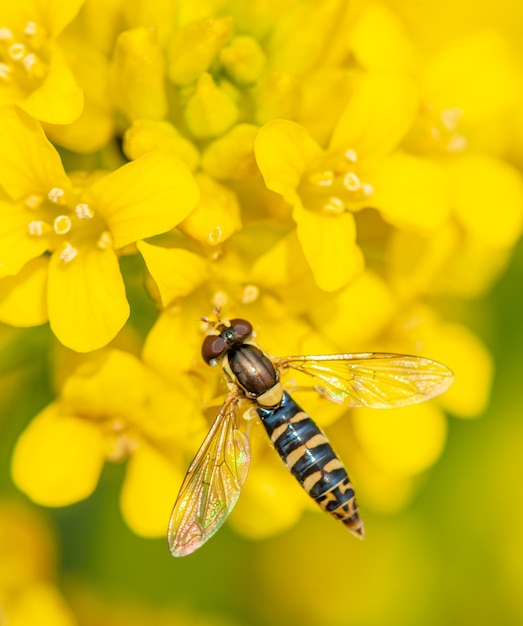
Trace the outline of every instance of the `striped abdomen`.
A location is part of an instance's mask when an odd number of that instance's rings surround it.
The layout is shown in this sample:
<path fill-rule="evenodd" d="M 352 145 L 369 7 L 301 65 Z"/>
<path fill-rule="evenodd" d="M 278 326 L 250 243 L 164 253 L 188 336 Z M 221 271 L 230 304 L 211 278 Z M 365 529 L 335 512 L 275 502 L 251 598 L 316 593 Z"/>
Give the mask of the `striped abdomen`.
<path fill-rule="evenodd" d="M 362 522 L 358 514 L 354 491 L 344 467 L 334 452 L 326 437 L 313 421 L 285 391 L 281 404 L 275 408 L 266 408 L 258 407 L 257 411 L 272 442 L 284 462 L 308 494 L 317 502 L 320 507 L 342 521 L 357 537 L 362 538 L 364 533 Z"/>

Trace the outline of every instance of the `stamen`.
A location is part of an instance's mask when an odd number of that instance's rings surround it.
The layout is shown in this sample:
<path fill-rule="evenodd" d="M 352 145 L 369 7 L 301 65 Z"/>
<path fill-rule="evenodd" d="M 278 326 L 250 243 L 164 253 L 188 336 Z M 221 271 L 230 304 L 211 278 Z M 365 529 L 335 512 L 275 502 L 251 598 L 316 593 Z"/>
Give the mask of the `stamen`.
<path fill-rule="evenodd" d="M 258 299 L 260 292 L 259 288 L 255 285 L 250 284 L 245 286 L 241 298 L 241 303 L 247 304 L 255 301 Z"/>
<path fill-rule="evenodd" d="M 39 220 L 35 220 L 28 223 L 28 231 L 31 236 L 42 236 L 46 230 L 49 230 L 49 225 L 43 221 Z"/>
<path fill-rule="evenodd" d="M 447 150 L 450 152 L 462 152 L 467 148 L 468 142 L 466 137 L 462 135 L 456 134 L 458 135 L 453 136 L 447 145 Z"/>
<path fill-rule="evenodd" d="M 440 118 L 442 122 L 444 127 L 449 131 L 454 131 L 458 124 L 460 119 L 463 115 L 462 109 L 456 107 L 442 110 L 440 114 Z"/>
<path fill-rule="evenodd" d="M 64 263 L 68 263 L 72 261 L 78 254 L 78 250 L 72 246 L 68 241 L 64 247 L 59 257 Z"/>
<path fill-rule="evenodd" d="M 330 197 L 322 206 L 323 210 L 327 212 L 340 213 L 344 212 L 346 208 L 345 204 L 340 198 L 336 197 Z"/>
<path fill-rule="evenodd" d="M 61 215 L 56 217 L 53 224 L 54 231 L 59 235 L 63 235 L 69 232 L 71 229 L 72 224 L 70 218 L 66 215 Z"/>
<path fill-rule="evenodd" d="M 0 63 L 0 79 L 7 80 L 12 70 L 9 66 L 3 63 Z"/>
<path fill-rule="evenodd" d="M 5 27 L 0 27 L 0 41 L 5 41 L 14 39 L 13 38 L 13 34 L 11 30 L 9 28 Z"/>
<path fill-rule="evenodd" d="M 96 244 L 97 246 L 100 250 L 105 250 L 110 248 L 113 244 L 113 239 L 111 233 L 108 231 L 104 231 L 100 236 Z"/>
<path fill-rule="evenodd" d="M 49 200 L 56 204 L 62 204 L 62 202 L 61 202 L 65 195 L 65 191 L 61 188 L 55 187 L 49 191 L 48 196 Z"/>
<path fill-rule="evenodd" d="M 353 163 L 357 163 L 357 154 L 355 150 L 353 149 L 348 149 L 345 153 L 345 159 Z"/>
<path fill-rule="evenodd" d="M 26 36 L 32 36 L 36 34 L 37 30 L 37 24 L 33 21 L 28 21 L 23 31 Z"/>
<path fill-rule="evenodd" d="M 9 55 L 13 60 L 18 61 L 24 57 L 26 53 L 26 47 L 21 43 L 14 43 L 8 48 Z"/>
<path fill-rule="evenodd" d="M 27 208 L 33 210 L 39 209 L 43 201 L 43 197 L 41 195 L 37 194 L 31 194 L 25 199 L 24 203 Z"/>
<path fill-rule="evenodd" d="M 331 170 L 322 171 L 313 173 L 309 178 L 309 182 L 313 185 L 317 185 L 323 187 L 328 187 L 332 185 L 335 179 L 335 173 Z"/>
<path fill-rule="evenodd" d="M 81 220 L 94 218 L 94 212 L 90 209 L 89 205 L 85 203 L 80 204 L 76 205 L 75 210 L 77 217 Z"/>
<path fill-rule="evenodd" d="M 221 309 L 224 307 L 228 299 L 226 294 L 222 291 L 219 291 L 214 294 L 212 301 L 214 308 Z"/>
<path fill-rule="evenodd" d="M 36 62 L 36 56 L 34 53 L 30 53 L 23 58 L 23 64 L 27 71 L 29 72 Z"/>
<path fill-rule="evenodd" d="M 368 197 L 372 195 L 374 191 L 373 185 L 369 183 L 363 183 L 361 186 L 364 196 Z"/>
<path fill-rule="evenodd" d="M 208 237 L 209 243 L 212 245 L 216 245 L 221 242 L 221 241 L 223 237 L 223 233 L 222 229 L 218 226 L 217 225 L 210 233 L 209 231 Z"/>
<path fill-rule="evenodd" d="M 344 177 L 343 182 L 346 189 L 350 191 L 355 191 L 361 188 L 361 182 L 356 174 L 352 172 L 348 172 Z"/>

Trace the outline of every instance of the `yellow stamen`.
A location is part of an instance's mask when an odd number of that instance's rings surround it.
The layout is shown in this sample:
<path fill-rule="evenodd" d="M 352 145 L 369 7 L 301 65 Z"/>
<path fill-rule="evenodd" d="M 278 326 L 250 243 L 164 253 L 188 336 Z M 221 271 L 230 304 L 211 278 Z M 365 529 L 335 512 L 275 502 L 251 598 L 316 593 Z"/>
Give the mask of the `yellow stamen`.
<path fill-rule="evenodd" d="M 68 263 L 72 261 L 78 254 L 78 250 L 72 246 L 69 242 L 67 242 L 59 256 L 64 263 Z"/>
<path fill-rule="evenodd" d="M 361 183 L 357 175 L 353 172 L 349 172 L 344 176 L 343 183 L 347 190 L 351 191 L 355 191 L 361 188 Z"/>
<path fill-rule="evenodd" d="M 217 225 L 210 233 L 209 231 L 208 238 L 209 242 L 211 245 L 215 245 L 221 242 L 223 235 L 222 229 L 218 226 Z"/>
<path fill-rule="evenodd" d="M 50 230 L 49 225 L 45 222 L 40 220 L 36 220 L 28 223 L 28 231 L 31 236 L 43 236 L 44 232 Z"/>
<path fill-rule="evenodd" d="M 36 34 L 37 30 L 37 24 L 33 21 L 28 21 L 23 31 L 26 36 L 32 36 Z"/>
<path fill-rule="evenodd" d="M 56 217 L 53 224 L 54 231 L 59 235 L 67 234 L 71 229 L 72 224 L 70 218 L 66 215 L 61 215 Z"/>
<path fill-rule="evenodd" d="M 76 205 L 75 210 L 77 217 L 81 220 L 94 218 L 94 212 L 90 209 L 89 205 L 85 203 L 80 204 Z"/>
<path fill-rule="evenodd" d="M 112 247 L 113 241 L 112 235 L 109 231 L 105 231 L 99 236 L 96 246 L 101 250 L 106 250 Z"/>
<path fill-rule="evenodd" d="M 39 209 L 43 201 L 43 197 L 41 195 L 37 194 L 31 194 L 25 199 L 24 203 L 27 209 L 34 210 Z"/>
<path fill-rule="evenodd" d="M 341 199 L 337 197 L 331 197 L 323 204 L 322 208 L 325 212 L 334 213 L 343 213 L 346 209 L 345 203 Z"/>
<path fill-rule="evenodd" d="M 251 284 L 245 286 L 241 298 L 242 303 L 246 304 L 251 303 L 257 300 L 259 296 L 260 290 L 256 285 Z"/>
<path fill-rule="evenodd" d="M 62 198 L 63 199 L 65 195 L 65 191 L 63 189 L 56 187 L 54 187 L 49 191 L 48 196 L 49 200 L 56 204 L 63 204 Z"/>
<path fill-rule="evenodd" d="M 0 63 L 0 79 L 6 80 L 8 79 L 11 72 L 11 68 L 7 65 L 3 63 Z"/>
<path fill-rule="evenodd" d="M 26 53 L 26 47 L 21 43 L 14 43 L 8 48 L 9 55 L 13 60 L 18 61 L 24 57 Z"/>

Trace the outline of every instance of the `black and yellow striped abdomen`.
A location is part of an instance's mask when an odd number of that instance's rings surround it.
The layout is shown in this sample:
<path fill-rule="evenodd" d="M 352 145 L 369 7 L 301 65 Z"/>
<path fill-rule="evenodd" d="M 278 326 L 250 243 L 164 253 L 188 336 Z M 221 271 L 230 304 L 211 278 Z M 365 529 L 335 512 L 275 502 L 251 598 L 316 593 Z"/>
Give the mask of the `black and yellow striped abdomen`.
<path fill-rule="evenodd" d="M 358 514 L 354 491 L 345 469 L 333 450 L 327 438 L 313 421 L 285 391 L 281 402 L 278 407 L 264 408 L 259 406 L 257 410 L 266 430 L 281 458 L 308 494 L 317 502 L 320 507 L 341 521 L 358 537 L 362 538 L 364 533 L 362 522 Z"/>

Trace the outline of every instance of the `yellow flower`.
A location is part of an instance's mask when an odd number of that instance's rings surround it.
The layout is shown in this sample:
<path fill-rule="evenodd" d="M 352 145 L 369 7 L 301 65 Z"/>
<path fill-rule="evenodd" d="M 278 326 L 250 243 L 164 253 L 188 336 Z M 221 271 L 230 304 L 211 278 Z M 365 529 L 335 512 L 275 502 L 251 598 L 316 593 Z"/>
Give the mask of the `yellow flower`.
<path fill-rule="evenodd" d="M 89 358 L 66 380 L 59 399 L 36 416 L 19 438 L 12 461 L 12 471 L 15 482 L 33 501 L 49 506 L 64 506 L 88 497 L 96 486 L 105 461 L 117 462 L 129 457 L 126 478 L 122 489 L 121 506 L 125 520 L 137 533 L 147 536 L 159 536 L 164 533 L 177 486 L 181 481 L 186 460 L 181 451 L 192 448 L 206 430 L 194 393 L 187 384 L 175 386 L 151 372 L 133 355 L 117 350 L 113 350 Z"/>
<path fill-rule="evenodd" d="M 78 622 L 54 581 L 57 576 L 53 541 L 50 530 L 41 518 L 26 506 L 2 500 L 0 504 L 0 605 L 2 609 L 2 619 L 14 626 L 27 626 L 38 623 L 44 626 L 75 626 Z"/>
<path fill-rule="evenodd" d="M 79 351 L 89 351 L 103 346 L 115 336 L 127 319 L 129 310 L 118 262 L 119 251 L 135 241 L 169 230 L 186 217 L 197 202 L 198 190 L 186 166 L 172 152 L 150 153 L 108 175 L 82 176 L 78 174 L 71 178 L 66 175 L 57 153 L 45 137 L 38 124 L 16 110 L 6 107 L 0 111 L 0 182 L 8 196 L 3 198 L 0 218 L 1 276 L 16 276 L 28 262 L 48 251 L 48 275 L 46 291 L 47 309 L 52 329 L 63 344 Z M 42 265 L 33 263 L 25 270 L 23 278 L 7 286 L 9 290 L 20 289 L 22 293 L 13 295 L 21 305 L 18 311 L 20 326 L 34 322 L 34 312 L 23 306 L 24 297 L 30 303 L 44 292 L 42 281 Z M 41 324 L 43 304 L 37 307 Z"/>
<path fill-rule="evenodd" d="M 297 224 L 297 234 L 318 286 L 328 291 L 334 291 L 345 285 L 362 270 L 362 254 L 356 244 L 356 225 L 352 212 L 371 206 L 378 209 L 385 220 L 398 227 L 423 232 L 430 231 L 443 224 L 450 211 L 446 177 L 439 167 L 418 157 L 394 150 L 406 134 L 414 120 L 417 104 L 416 90 L 412 81 L 399 76 L 376 73 L 370 73 L 361 77 L 333 132 L 327 150 L 323 150 L 309 135 L 304 128 L 295 123 L 283 120 L 269 122 L 259 132 L 255 142 L 256 159 L 268 188 L 282 195 L 293 208 L 293 218 Z"/>
<path fill-rule="evenodd" d="M 33 0 L 13 3 L 3 3 L 0 9 L 0 106 L 16 104 L 32 117 L 54 124 L 63 124 L 70 123 L 80 115 L 83 105 L 83 95 L 76 83 L 74 76 L 65 62 L 63 53 L 55 40 L 60 33 L 77 14 L 85 0 L 71 0 L 65 5 L 57 5 L 51 0 L 41 2 Z"/>

